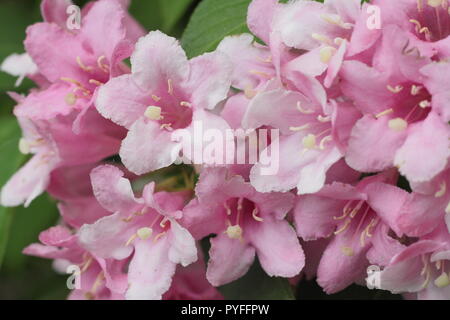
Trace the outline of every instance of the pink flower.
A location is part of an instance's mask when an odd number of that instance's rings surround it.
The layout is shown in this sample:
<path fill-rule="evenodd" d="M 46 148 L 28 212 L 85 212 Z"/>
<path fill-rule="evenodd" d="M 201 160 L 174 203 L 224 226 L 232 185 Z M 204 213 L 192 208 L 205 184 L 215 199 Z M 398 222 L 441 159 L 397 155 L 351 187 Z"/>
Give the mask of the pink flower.
<path fill-rule="evenodd" d="M 67 13 L 65 11 L 72 1 L 59 0 L 55 1 L 43 1 L 41 7 L 46 22 L 34 24 L 27 29 L 27 37 L 25 41 L 25 49 L 37 66 L 39 74 L 50 83 L 67 83 L 64 95 L 64 103 L 70 109 L 77 109 L 79 113 L 74 123 L 74 132 L 79 133 L 85 124 L 83 118 L 88 109 L 92 104 L 95 93 L 100 86 L 112 77 L 128 72 L 128 67 L 121 61 L 130 56 L 133 50 L 135 41 L 144 34 L 143 30 L 128 14 L 124 9 L 127 1 L 115 0 L 105 0 L 89 3 L 83 8 L 80 29 L 66 30 Z"/>
<path fill-rule="evenodd" d="M 443 223 L 433 233 L 421 239 L 403 250 L 393 257 L 391 261 L 381 273 L 381 288 L 396 293 L 417 293 L 417 298 L 421 300 L 450 300 L 450 285 L 448 265 L 450 258 L 450 239 L 449 232 Z"/>
<path fill-rule="evenodd" d="M 211 241 L 210 258 L 207 271 L 207 278 L 212 285 L 219 286 L 233 281 L 244 275 L 253 263 L 256 253 L 263 269 L 270 276 L 293 277 L 301 271 L 304 265 L 304 255 L 294 230 L 284 218 L 293 205 L 293 195 L 276 193 L 264 194 L 257 192 L 239 176 L 228 176 L 227 168 L 203 169 L 196 191 L 197 198 L 192 201 L 185 209 L 184 220 L 189 229 L 196 238 L 200 239 L 212 233 L 217 235 Z"/>
<path fill-rule="evenodd" d="M 121 74 L 128 70 L 122 60 L 130 55 L 134 46 L 131 41 L 138 36 L 137 29 L 123 9 L 124 2 L 110 1 L 99 1 L 88 6 L 84 11 L 81 31 L 68 32 L 61 16 L 67 19 L 65 9 L 71 2 L 59 0 L 50 5 L 50 1 L 43 1 L 42 5 L 43 15 L 48 22 L 38 23 L 28 28 L 25 46 L 30 57 L 37 67 L 37 72 L 31 72 L 42 86 L 40 90 L 35 90 L 26 97 L 16 96 L 19 103 L 14 111 L 22 127 L 24 136 L 20 141 L 21 152 L 35 154 L 31 161 L 15 174 L 2 190 L 1 203 L 5 206 L 27 205 L 47 188 L 50 173 L 57 168 L 90 163 L 94 163 L 117 153 L 124 134 L 121 128 L 101 117 L 95 109 L 90 108 L 97 87 L 114 75 Z M 133 32 L 128 32 L 126 27 L 133 27 Z"/>
<path fill-rule="evenodd" d="M 404 247 L 388 234 L 391 227 L 397 232 L 392 221 L 394 217 L 392 213 L 398 211 L 407 199 L 408 193 L 388 183 L 394 179 L 393 173 L 389 173 L 366 178 L 362 180 L 355 186 L 339 183 L 334 183 L 327 185 L 316 194 L 300 196 L 294 210 L 294 221 L 298 235 L 303 239 L 308 241 L 331 237 L 331 240 L 324 251 L 317 269 L 318 282 L 328 294 L 340 291 L 349 285 L 362 279 L 369 264 L 387 265 L 390 259 Z"/>
<path fill-rule="evenodd" d="M 1 203 L 5 206 L 16 206 L 22 204 L 28 205 L 47 188 L 51 172 L 57 168 L 67 167 L 97 162 L 116 153 L 120 145 L 120 139 L 123 135 L 120 128 L 104 119 L 92 108 L 85 113 L 84 122 L 90 126 L 78 134 L 74 134 L 72 126 L 78 112 L 61 108 L 65 91 L 63 84 L 54 84 L 47 90 L 31 94 L 20 102 L 15 111 L 22 129 L 23 136 L 20 141 L 19 146 L 20 151 L 25 154 L 33 154 L 32 158 L 17 172 L 11 178 L 1 190 Z M 41 112 L 35 112 L 40 108 Z"/>
<path fill-rule="evenodd" d="M 100 164 L 98 163 L 90 163 L 88 164 L 63 168 L 58 168 L 53 171 L 51 175 L 47 191 L 52 197 L 58 200 L 58 206 L 59 212 L 64 222 L 71 227 L 78 229 L 85 224 L 91 224 L 103 217 L 110 215 L 110 212 L 101 206 L 94 195 L 89 173 Z"/>
<path fill-rule="evenodd" d="M 62 226 L 58 226 L 48 229 L 40 234 L 39 239 L 42 243 L 32 244 L 22 251 L 26 254 L 54 260 L 54 268 L 58 271 L 65 274 L 69 266 L 78 266 L 80 273 L 72 274 L 79 277 L 79 281 L 80 287 L 73 290 L 69 295 L 69 299 L 81 300 L 88 299 L 111 300 L 123 299 L 123 293 L 126 288 L 127 282 L 127 275 L 121 272 L 128 260 L 117 261 L 101 259 L 89 253 L 79 246 L 76 235 L 72 234 L 70 230 Z"/>
<path fill-rule="evenodd" d="M 183 194 L 172 194 L 164 192 L 153 194 L 154 183 L 148 184 L 143 191 L 142 198 L 135 198 L 129 180 L 123 178 L 123 172 L 112 166 L 106 165 L 95 168 L 91 174 L 94 194 L 101 205 L 113 214 L 100 219 L 93 224 L 82 226 L 79 232 L 79 240 L 83 248 L 100 258 L 120 260 L 127 259 L 132 255 L 128 270 L 128 287 L 125 294 L 127 299 L 160 299 L 169 288 L 178 263 L 186 267 L 197 260 L 197 251 L 194 240 L 190 233 L 176 221 L 182 217 L 181 210 L 186 200 Z"/>
<path fill-rule="evenodd" d="M 427 1 L 405 0 L 394 1 L 384 0 L 375 0 L 371 2 L 380 8 L 380 15 L 382 18 L 382 28 L 392 25 L 399 27 L 407 33 L 412 47 L 416 48 L 420 55 L 430 57 L 436 55 L 436 57 L 445 57 L 450 53 L 449 40 L 450 31 L 449 26 L 450 21 L 448 13 L 449 4 L 447 0 Z"/>
<path fill-rule="evenodd" d="M 359 115 L 350 103 L 332 101 L 324 108 L 314 103 L 306 96 L 295 90 L 287 90 L 271 83 L 267 89 L 253 98 L 248 107 L 243 120 L 243 128 L 257 128 L 263 125 L 279 129 L 281 133 L 279 152 L 279 172 L 272 175 L 262 175 L 261 164 L 256 164 L 252 169 L 250 177 L 253 186 L 260 192 L 279 191 L 286 192 L 296 187 L 299 194 L 313 193 L 321 189 L 326 179 L 326 173 L 333 164 L 340 160 L 343 155 L 341 149 L 348 138 L 352 122 L 356 120 Z M 267 150 L 263 151 L 269 153 L 270 145 Z"/>
<path fill-rule="evenodd" d="M 445 217 L 450 215 L 450 192 L 449 188 L 450 174 L 450 169 L 447 169 L 433 179 L 424 183 L 414 183 L 411 185 L 413 192 L 398 214 L 396 222 L 400 230 L 410 237 L 420 237 L 428 234 L 434 231 L 437 227 L 441 225 Z"/>
<path fill-rule="evenodd" d="M 229 128 L 224 120 L 209 111 L 215 108 L 218 103 L 226 98 L 230 87 L 230 70 L 226 57 L 218 53 L 208 53 L 188 61 L 184 52 L 175 39 L 155 31 L 140 39 L 131 58 L 132 74 L 118 77 L 113 79 L 100 89 L 96 102 L 97 108 L 103 116 L 129 129 L 128 135 L 123 142 L 120 153 L 123 162 L 130 171 L 140 174 L 168 166 L 176 160 L 181 149 L 185 157 L 192 159 L 191 145 L 187 146 L 173 137 L 179 132 L 192 131 L 195 123 L 200 123 L 205 130 L 211 128 L 222 130 Z M 193 152 L 204 152 L 197 149 Z"/>
<path fill-rule="evenodd" d="M 163 296 L 163 300 L 221 300 L 223 297 L 216 288 L 215 288 L 207 281 L 205 263 L 201 250 L 199 250 L 199 259 L 194 263 L 186 267 L 178 266 L 170 288 Z"/>
<path fill-rule="evenodd" d="M 364 115 L 355 125 L 351 133 L 346 156 L 347 163 L 354 169 L 364 172 L 373 172 L 385 170 L 395 165 L 409 181 L 424 182 L 433 178 L 446 167 L 449 155 L 449 146 L 450 128 L 446 122 L 442 120 L 435 111 L 430 94 L 423 84 L 424 78 L 420 70 L 431 61 L 426 58 L 418 58 L 414 55 L 408 39 L 404 31 L 394 26 L 384 26 L 381 44 L 377 49 L 372 61 L 373 67 L 356 60 L 344 62 L 340 75 L 342 79 L 341 87 L 344 94 L 351 98 Z M 369 78 L 371 85 L 366 85 Z"/>

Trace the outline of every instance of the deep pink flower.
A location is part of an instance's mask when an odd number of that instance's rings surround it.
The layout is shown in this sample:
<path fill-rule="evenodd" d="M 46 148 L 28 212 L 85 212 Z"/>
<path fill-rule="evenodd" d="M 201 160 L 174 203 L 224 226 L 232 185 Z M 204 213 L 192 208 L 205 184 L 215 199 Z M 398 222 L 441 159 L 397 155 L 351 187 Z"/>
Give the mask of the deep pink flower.
<path fill-rule="evenodd" d="M 303 239 L 308 241 L 332 237 L 322 256 L 317 271 L 317 280 L 327 293 L 336 293 L 354 282 L 360 281 L 364 277 L 368 264 L 386 265 L 395 254 L 404 247 L 388 234 L 391 227 L 397 232 L 392 221 L 395 216 L 391 213 L 398 211 L 407 199 L 408 193 L 388 183 L 394 178 L 393 173 L 389 173 L 366 178 L 360 181 L 356 186 L 339 183 L 332 183 L 313 195 L 304 195 L 299 197 L 294 211 L 294 221 L 298 235 Z"/>
<path fill-rule="evenodd" d="M 117 261 L 109 259 L 107 260 L 99 258 L 91 254 L 80 247 L 77 240 L 77 236 L 68 229 L 62 226 L 57 226 L 49 229 L 41 233 L 39 237 L 40 243 L 32 244 L 22 251 L 26 254 L 54 260 L 54 268 L 61 273 L 65 273 L 71 265 L 78 266 L 81 274 L 73 274 L 79 276 L 80 284 L 80 288 L 74 289 L 69 296 L 69 299 L 81 300 L 88 299 L 95 299 L 104 300 L 111 299 L 115 300 L 119 299 L 123 299 L 123 294 L 127 285 L 126 274 L 122 272 L 123 268 L 127 264 L 127 260 Z"/>
<path fill-rule="evenodd" d="M 284 218 L 292 206 L 294 196 L 288 193 L 284 194 L 276 193 L 265 194 L 259 193 L 248 183 L 238 176 L 229 176 L 226 168 L 203 169 L 196 191 L 197 198 L 192 201 L 185 209 L 184 220 L 189 229 L 196 238 L 200 239 L 210 234 L 217 234 L 211 241 L 210 258 L 207 271 L 207 279 L 216 287 L 238 279 L 246 273 L 252 264 L 256 253 L 262 267 L 269 276 L 293 277 L 301 271 L 304 265 L 304 255 L 294 230 Z"/>

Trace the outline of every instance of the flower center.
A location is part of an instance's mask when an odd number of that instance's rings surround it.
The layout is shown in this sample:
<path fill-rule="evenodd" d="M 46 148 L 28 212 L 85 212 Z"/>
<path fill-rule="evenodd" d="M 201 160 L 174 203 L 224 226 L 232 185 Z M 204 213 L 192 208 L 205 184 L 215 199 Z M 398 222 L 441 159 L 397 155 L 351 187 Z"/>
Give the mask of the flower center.
<path fill-rule="evenodd" d="M 417 16 L 409 20 L 412 24 L 414 31 L 419 39 L 433 42 L 441 40 L 447 37 L 450 33 L 450 24 L 448 0 L 417 0 Z"/>

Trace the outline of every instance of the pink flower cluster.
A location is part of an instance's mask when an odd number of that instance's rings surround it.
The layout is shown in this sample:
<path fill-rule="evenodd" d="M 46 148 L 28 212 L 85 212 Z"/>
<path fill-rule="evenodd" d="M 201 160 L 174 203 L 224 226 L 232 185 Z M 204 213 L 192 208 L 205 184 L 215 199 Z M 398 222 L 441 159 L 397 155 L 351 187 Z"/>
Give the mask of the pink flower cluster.
<path fill-rule="evenodd" d="M 26 97 L 12 94 L 18 103 L 14 111 L 23 131 L 19 150 L 34 155 L 1 190 L 1 204 L 6 206 L 27 205 L 45 190 L 59 201 L 60 224 L 40 234 L 41 243 L 28 246 L 24 253 L 54 259 L 56 268 L 63 271 L 70 264 L 81 268 L 81 287 L 73 291 L 70 298 L 123 299 L 209 299 L 222 298 L 215 288 L 236 280 L 246 274 L 256 257 L 267 276 L 315 278 L 326 293 L 333 294 L 354 283 L 363 284 L 368 266 L 379 266 L 379 287 L 412 299 L 450 299 L 450 6 L 448 0 L 376 0 L 361 5 L 360 0 L 299 0 L 281 4 L 276 0 L 252 0 L 246 20 L 251 33 L 224 38 L 216 50 L 189 60 L 177 40 L 157 31 L 146 33 L 126 12 L 127 0 L 100 0 L 83 7 L 81 30 L 65 29 L 66 0 L 42 1 L 44 22 L 29 26 L 24 46 L 33 63 L 23 72 L 40 86 Z M 182 189 L 174 187 L 180 179 L 154 180 L 154 173 L 192 155 L 190 147 L 173 138 L 177 132 L 194 132 L 196 123 L 223 133 L 230 129 L 254 130 L 277 129 L 280 137 L 268 137 L 279 145 L 278 171 L 272 175 L 262 174 L 263 164 L 222 164 L 206 163 L 194 165 L 199 178 L 185 177 Z M 199 241 L 209 237 L 210 246 L 206 268 Z M 380 28 L 371 28 L 367 21 L 379 13 Z M 194 151 L 207 152 L 202 145 L 193 141 Z M 119 153 L 121 164 L 107 160 Z M 270 153 L 270 145 L 259 154 Z M 130 57 L 131 69 L 124 61 Z"/>

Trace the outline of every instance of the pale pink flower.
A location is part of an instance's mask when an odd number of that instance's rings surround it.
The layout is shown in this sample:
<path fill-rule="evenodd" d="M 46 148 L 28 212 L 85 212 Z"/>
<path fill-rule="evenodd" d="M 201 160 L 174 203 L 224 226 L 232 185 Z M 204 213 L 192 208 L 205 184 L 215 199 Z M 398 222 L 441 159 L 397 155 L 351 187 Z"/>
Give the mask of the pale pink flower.
<path fill-rule="evenodd" d="M 194 161 L 193 155 L 205 151 L 196 143 L 187 145 L 175 138 L 178 132 L 192 132 L 195 123 L 203 125 L 203 130 L 214 129 L 223 131 L 230 127 L 224 120 L 210 111 L 220 102 L 227 97 L 231 81 L 230 76 L 231 70 L 226 57 L 218 53 L 210 53 L 188 60 L 185 53 L 176 40 L 158 31 L 154 31 L 139 40 L 131 59 L 132 73 L 114 78 L 100 89 L 96 102 L 97 109 L 105 117 L 129 129 L 127 137 L 123 141 L 120 153 L 123 162 L 128 169 L 138 175 L 170 165 L 177 159 L 181 150 L 184 157 Z"/>
<path fill-rule="evenodd" d="M 448 267 L 450 258 L 450 235 L 444 224 L 441 224 L 434 232 L 422 238 L 397 254 L 392 259 L 380 274 L 380 280 L 381 288 L 396 293 L 417 293 L 417 298 L 421 300 L 450 300 L 450 288 L 449 271 Z"/>
<path fill-rule="evenodd" d="M 101 205 L 113 214 L 100 219 L 91 225 L 86 224 L 82 226 L 78 233 L 81 246 L 96 256 L 105 259 L 123 260 L 128 258 L 132 255 L 128 269 L 128 287 L 125 294 L 127 299 L 160 299 L 169 288 L 178 263 L 186 267 L 197 260 L 197 251 L 194 239 L 187 230 L 176 221 L 182 217 L 182 209 L 186 200 L 185 195 L 177 193 L 173 194 L 165 192 L 153 193 L 154 183 L 146 185 L 142 194 L 142 198 L 136 198 L 131 187 L 130 181 L 123 177 L 123 172 L 117 168 L 109 165 L 104 165 L 93 170 L 91 174 L 94 194 Z"/>
<path fill-rule="evenodd" d="M 411 50 L 409 41 L 404 31 L 395 26 L 384 26 L 381 44 L 374 55 L 370 66 L 357 60 L 345 61 L 340 72 L 342 92 L 354 101 L 355 105 L 364 115 L 355 125 L 351 133 L 346 156 L 347 163 L 354 169 L 364 172 L 373 172 L 380 171 L 397 166 L 402 174 L 407 177 L 409 181 L 420 182 L 428 181 L 438 174 L 446 167 L 450 153 L 449 148 L 450 127 L 434 110 L 434 104 L 427 89 L 423 84 L 424 78 L 420 70 L 431 61 L 426 58 L 418 58 Z M 369 78 L 371 85 L 366 85 Z"/>

